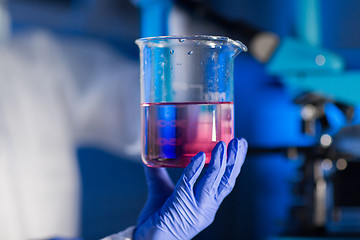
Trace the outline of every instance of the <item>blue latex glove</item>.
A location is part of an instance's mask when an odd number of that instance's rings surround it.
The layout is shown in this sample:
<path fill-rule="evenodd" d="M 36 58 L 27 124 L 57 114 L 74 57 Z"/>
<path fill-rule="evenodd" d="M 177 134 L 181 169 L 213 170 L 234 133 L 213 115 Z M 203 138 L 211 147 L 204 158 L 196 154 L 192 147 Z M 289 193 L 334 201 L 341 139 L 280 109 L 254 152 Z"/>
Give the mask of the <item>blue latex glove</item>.
<path fill-rule="evenodd" d="M 205 164 L 205 155 L 202 151 L 194 157 L 184 171 L 171 195 L 165 200 L 166 197 L 172 189 L 168 176 L 164 169 L 150 169 L 146 170 L 147 178 L 149 182 L 149 199 L 139 219 L 139 223 L 134 233 L 134 240 L 152 239 L 159 240 L 168 240 L 177 239 L 186 240 L 191 239 L 213 222 L 216 213 L 222 201 L 232 190 L 245 158 L 247 150 L 247 142 L 243 139 L 233 139 L 229 144 L 226 157 L 226 146 L 223 142 L 219 142 L 214 148 L 212 154 L 212 158 L 206 171 L 202 178 L 198 179 Z M 158 193 L 159 197 L 150 196 L 152 193 Z M 163 187 L 154 185 L 164 183 Z"/>
<path fill-rule="evenodd" d="M 174 185 L 165 168 L 154 168 L 148 167 L 144 165 L 145 176 L 147 181 L 148 191 L 148 198 L 146 203 L 138 219 L 137 225 L 139 226 L 158 210 L 160 209 L 165 202 L 174 191 Z"/>

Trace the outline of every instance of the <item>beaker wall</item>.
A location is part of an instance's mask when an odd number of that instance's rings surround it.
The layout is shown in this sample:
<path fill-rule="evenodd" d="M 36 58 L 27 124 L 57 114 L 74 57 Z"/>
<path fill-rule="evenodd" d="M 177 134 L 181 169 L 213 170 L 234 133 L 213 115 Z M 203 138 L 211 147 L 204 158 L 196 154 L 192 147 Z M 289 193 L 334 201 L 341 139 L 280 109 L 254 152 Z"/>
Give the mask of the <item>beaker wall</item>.
<path fill-rule="evenodd" d="M 207 155 L 206 164 L 210 162 L 211 151 L 218 141 L 222 141 L 229 143 L 234 135 L 233 110 L 233 102 L 205 103 L 158 103 L 142 104 L 141 108 L 142 118 L 142 128 L 143 140 L 142 156 L 144 163 L 151 166 L 164 167 L 184 167 L 190 162 L 191 158 L 201 151 Z M 171 120 L 167 119 L 171 115 Z"/>
<path fill-rule="evenodd" d="M 233 61 L 236 54 L 245 47 L 239 43 L 224 37 L 199 36 L 179 37 L 170 36 L 164 37 L 148 38 L 137 40 L 140 50 L 141 84 L 141 109 L 142 159 L 146 165 L 156 167 L 185 167 L 198 152 L 203 151 L 206 155 L 206 164 L 210 161 L 212 148 L 220 141 L 224 141 L 227 145 L 234 135 L 233 98 Z"/>

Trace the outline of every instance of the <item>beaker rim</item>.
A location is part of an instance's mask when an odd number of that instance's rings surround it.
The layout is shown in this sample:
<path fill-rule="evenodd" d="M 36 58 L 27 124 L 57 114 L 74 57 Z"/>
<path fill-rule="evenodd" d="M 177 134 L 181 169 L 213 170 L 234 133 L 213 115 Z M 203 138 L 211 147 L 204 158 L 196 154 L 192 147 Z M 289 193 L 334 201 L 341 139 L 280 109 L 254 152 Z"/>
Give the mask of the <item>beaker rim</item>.
<path fill-rule="evenodd" d="M 167 36 L 160 36 L 148 37 L 140 38 L 135 41 L 137 44 L 160 40 L 167 40 L 178 39 L 179 41 L 184 40 L 197 40 L 202 41 L 200 40 L 219 41 L 226 42 L 231 44 L 237 47 L 242 51 L 246 52 L 247 48 L 242 42 L 238 40 L 234 40 L 228 37 L 222 36 L 201 35 L 169 35 Z"/>

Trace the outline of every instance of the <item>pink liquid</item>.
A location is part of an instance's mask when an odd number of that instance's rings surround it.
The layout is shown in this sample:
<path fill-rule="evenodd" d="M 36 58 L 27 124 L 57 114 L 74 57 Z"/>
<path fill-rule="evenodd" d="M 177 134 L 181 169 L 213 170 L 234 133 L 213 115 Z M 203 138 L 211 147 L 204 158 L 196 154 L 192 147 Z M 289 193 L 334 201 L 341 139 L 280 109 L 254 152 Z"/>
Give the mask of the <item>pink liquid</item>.
<path fill-rule="evenodd" d="M 147 166 L 154 167 L 185 167 L 198 152 L 203 151 L 206 155 L 206 164 L 210 162 L 212 148 L 220 141 L 224 141 L 227 145 L 234 135 L 233 114 L 233 102 L 207 103 L 142 103 L 141 109 L 142 159 Z"/>

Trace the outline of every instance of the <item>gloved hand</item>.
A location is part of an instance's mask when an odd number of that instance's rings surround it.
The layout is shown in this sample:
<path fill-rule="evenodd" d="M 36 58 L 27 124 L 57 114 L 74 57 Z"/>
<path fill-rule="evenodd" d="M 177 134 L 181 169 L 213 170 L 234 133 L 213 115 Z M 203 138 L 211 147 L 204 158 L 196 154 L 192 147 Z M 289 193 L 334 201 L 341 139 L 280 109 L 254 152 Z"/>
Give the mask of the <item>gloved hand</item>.
<path fill-rule="evenodd" d="M 140 225 L 158 210 L 160 209 L 165 202 L 174 191 L 174 185 L 165 168 L 154 168 L 148 167 L 144 165 L 145 176 L 147 181 L 148 191 L 148 198 L 146 203 L 138 219 L 137 225 Z"/>
<path fill-rule="evenodd" d="M 205 164 L 205 155 L 202 151 L 196 155 L 185 169 L 170 197 L 162 205 L 162 202 L 169 193 L 172 187 L 169 181 L 168 176 L 162 169 L 146 169 L 149 186 L 156 182 L 159 183 L 165 183 L 164 188 L 164 194 L 160 194 L 157 205 L 152 199 L 156 198 L 149 197 L 147 204 L 139 219 L 139 223 L 134 233 L 134 240 L 154 239 L 157 240 L 168 240 L 177 239 L 186 240 L 191 239 L 213 222 L 216 213 L 222 201 L 232 190 L 245 158 L 247 150 L 247 142 L 243 139 L 233 139 L 229 144 L 227 151 L 227 160 L 225 155 L 226 146 L 223 142 L 219 142 L 213 149 L 212 156 L 209 166 L 201 179 L 198 178 Z M 160 193 L 162 187 L 150 189 L 149 193 L 154 192 Z M 146 207 L 151 205 L 155 207 L 152 209 Z"/>

